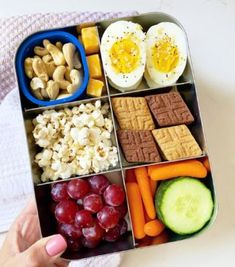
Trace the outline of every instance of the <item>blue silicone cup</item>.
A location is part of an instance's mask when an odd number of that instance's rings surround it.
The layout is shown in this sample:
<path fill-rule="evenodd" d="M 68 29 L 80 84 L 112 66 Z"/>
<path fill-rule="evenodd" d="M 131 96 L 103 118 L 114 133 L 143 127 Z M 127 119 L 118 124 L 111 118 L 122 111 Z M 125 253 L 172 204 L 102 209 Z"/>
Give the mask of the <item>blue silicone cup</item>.
<path fill-rule="evenodd" d="M 89 73 L 86 58 L 85 52 L 83 47 L 77 38 L 71 34 L 67 32 L 57 30 L 45 31 L 47 32 L 36 33 L 30 36 L 24 40 L 18 49 L 16 56 L 16 72 L 20 89 L 26 98 L 30 101 L 39 106 L 47 106 L 60 104 L 70 102 L 80 98 L 83 96 L 87 86 L 89 78 Z M 30 80 L 26 75 L 24 71 L 24 62 L 25 58 L 29 57 L 33 57 L 35 54 L 33 50 L 35 46 L 42 46 L 43 39 L 47 39 L 54 44 L 58 41 L 60 41 L 64 44 L 70 42 L 74 44 L 76 48 L 80 55 L 81 62 L 83 70 L 83 81 L 81 85 L 75 92 L 72 96 L 61 99 L 55 100 L 40 100 L 34 97 L 29 86 Z"/>

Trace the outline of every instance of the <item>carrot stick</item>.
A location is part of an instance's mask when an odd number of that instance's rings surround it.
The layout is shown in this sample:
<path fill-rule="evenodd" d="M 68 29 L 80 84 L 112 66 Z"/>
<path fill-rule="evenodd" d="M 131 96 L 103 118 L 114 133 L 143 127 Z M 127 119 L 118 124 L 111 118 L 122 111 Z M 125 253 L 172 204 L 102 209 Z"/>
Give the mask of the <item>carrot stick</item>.
<path fill-rule="evenodd" d="M 153 220 L 145 224 L 144 229 L 145 234 L 151 237 L 153 237 L 158 236 L 165 228 L 165 226 L 160 220 L 156 219 L 154 220 Z"/>
<path fill-rule="evenodd" d="M 153 239 L 151 243 L 153 245 L 161 244 L 165 243 L 169 241 L 169 236 L 166 231 L 163 231 L 161 234 L 153 238 Z"/>
<path fill-rule="evenodd" d="M 156 212 L 152 195 L 149 179 L 147 172 L 147 170 L 145 167 L 135 168 L 135 174 L 136 178 L 140 191 L 144 205 L 146 212 L 150 219 L 154 220 L 156 216 Z"/>
<path fill-rule="evenodd" d="M 157 181 L 150 179 L 149 179 L 152 195 L 153 199 L 154 197 L 156 192 L 157 186 L 158 181 Z"/>
<path fill-rule="evenodd" d="M 141 196 L 138 185 L 137 183 L 126 183 L 126 187 L 128 199 L 130 210 L 131 217 L 133 228 L 134 235 L 136 239 L 141 239 L 145 237 L 144 228 L 145 222 L 143 205 L 142 203 Z"/>
<path fill-rule="evenodd" d="M 127 169 L 126 172 L 126 180 L 125 178 L 126 183 L 129 182 L 136 182 L 134 183 L 138 182 L 136 181 L 134 169 Z"/>
<path fill-rule="evenodd" d="M 208 158 L 207 157 L 203 159 L 202 162 L 203 164 L 206 168 L 209 173 L 211 171 L 210 166 L 210 164 Z"/>
<path fill-rule="evenodd" d="M 187 161 L 175 162 L 167 164 L 157 165 L 151 167 L 151 171 L 150 178 L 157 181 L 158 180 L 163 180 L 181 176 L 188 176 L 198 178 L 205 178 L 207 175 L 207 170 L 203 164 L 200 161 L 196 160 L 189 160 Z"/>

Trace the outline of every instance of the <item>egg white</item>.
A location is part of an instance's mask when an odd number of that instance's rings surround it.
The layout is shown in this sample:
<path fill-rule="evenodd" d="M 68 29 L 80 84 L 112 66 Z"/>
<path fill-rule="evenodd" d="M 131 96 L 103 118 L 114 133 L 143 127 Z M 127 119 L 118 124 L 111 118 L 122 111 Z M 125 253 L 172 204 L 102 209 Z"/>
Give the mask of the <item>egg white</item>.
<path fill-rule="evenodd" d="M 144 75 L 147 82 L 150 87 L 163 86 L 174 84 L 179 78 L 182 74 L 185 68 L 187 61 L 187 49 L 185 35 L 183 31 L 180 27 L 173 23 L 167 22 L 163 22 L 149 28 L 147 32 L 145 41 L 147 58 L 146 65 L 146 70 Z M 179 58 L 177 64 L 171 71 L 167 72 L 163 72 L 155 68 L 152 55 L 152 49 L 156 44 L 160 40 L 165 37 L 166 35 L 171 39 L 171 43 L 176 46 L 179 54 Z"/>
<path fill-rule="evenodd" d="M 101 39 L 101 44 L 100 48 L 104 69 L 111 85 L 115 88 L 121 91 L 126 91 L 131 90 L 137 88 L 142 80 L 143 74 L 145 69 L 146 57 L 146 53 L 144 39 L 145 41 L 145 35 L 142 30 L 142 28 L 139 24 L 128 21 L 118 21 L 109 25 L 105 31 Z M 131 35 L 131 40 L 133 40 L 138 47 L 139 51 L 140 58 L 137 66 L 134 70 L 129 73 L 122 73 L 118 72 L 113 68 L 112 63 L 110 57 L 110 52 L 112 47 L 115 42 L 123 38 L 129 38 Z"/>

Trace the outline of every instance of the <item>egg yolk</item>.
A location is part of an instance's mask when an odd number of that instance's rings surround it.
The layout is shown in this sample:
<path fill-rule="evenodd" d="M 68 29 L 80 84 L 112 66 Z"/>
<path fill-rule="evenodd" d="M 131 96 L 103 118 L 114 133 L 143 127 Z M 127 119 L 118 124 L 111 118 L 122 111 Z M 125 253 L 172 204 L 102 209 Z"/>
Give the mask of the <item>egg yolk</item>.
<path fill-rule="evenodd" d="M 127 74 L 125 73 L 130 73 L 135 70 L 138 66 L 140 59 L 140 51 L 138 46 L 132 39 L 128 38 L 124 38 L 115 42 L 112 46 L 110 52 L 110 57 L 112 66 L 117 73 L 122 73 Z"/>
<path fill-rule="evenodd" d="M 179 59 L 179 52 L 177 46 L 173 44 L 173 43 L 170 37 L 166 36 L 165 37 L 159 40 L 152 48 L 152 56 L 154 67 L 161 72 L 166 73 L 170 72 L 171 71 L 177 66 Z"/>

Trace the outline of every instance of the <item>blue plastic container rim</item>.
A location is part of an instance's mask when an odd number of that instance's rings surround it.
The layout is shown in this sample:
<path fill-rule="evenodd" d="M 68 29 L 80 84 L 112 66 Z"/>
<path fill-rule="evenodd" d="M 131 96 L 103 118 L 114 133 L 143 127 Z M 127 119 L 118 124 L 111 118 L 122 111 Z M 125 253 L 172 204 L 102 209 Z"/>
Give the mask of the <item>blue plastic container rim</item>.
<path fill-rule="evenodd" d="M 48 106 L 60 104 L 70 102 L 75 100 L 79 98 L 83 94 L 86 89 L 89 79 L 89 74 L 88 67 L 86 59 L 85 51 L 81 43 L 76 37 L 69 33 L 64 31 L 56 30 L 52 30 L 50 31 L 42 32 L 31 35 L 25 40 L 23 42 L 18 49 L 16 56 L 16 71 L 18 79 L 19 86 L 25 97 L 32 102 L 37 105 L 42 106 Z M 40 45 L 44 39 L 47 39 L 55 41 L 60 41 L 65 43 L 69 42 L 73 43 L 79 52 L 81 60 L 83 71 L 83 81 L 81 85 L 77 91 L 71 96 L 62 99 L 46 101 L 38 99 L 30 93 L 31 90 L 28 85 L 28 81 L 29 79 L 26 75 L 24 71 L 24 61 L 27 56 L 33 56 L 31 52 L 36 45 Z M 31 55 L 28 54 L 31 53 Z"/>

